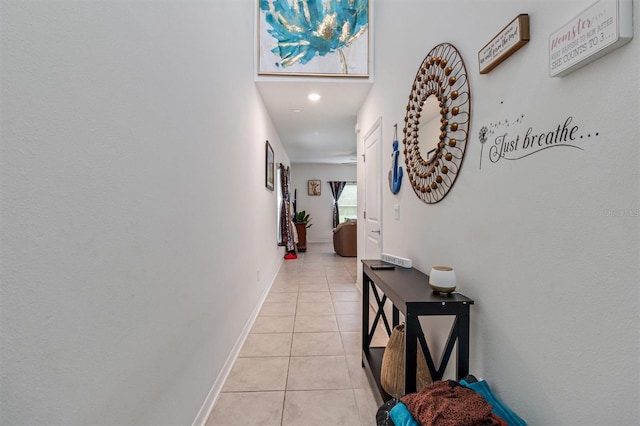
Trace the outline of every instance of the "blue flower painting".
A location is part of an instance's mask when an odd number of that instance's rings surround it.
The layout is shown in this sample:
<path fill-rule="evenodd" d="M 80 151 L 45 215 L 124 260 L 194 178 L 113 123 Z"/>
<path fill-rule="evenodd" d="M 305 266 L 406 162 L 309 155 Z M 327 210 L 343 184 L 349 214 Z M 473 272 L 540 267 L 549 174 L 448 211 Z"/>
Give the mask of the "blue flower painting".
<path fill-rule="evenodd" d="M 260 73 L 269 74 L 333 74 L 355 76 L 368 76 L 368 0 L 259 0 L 260 10 Z"/>

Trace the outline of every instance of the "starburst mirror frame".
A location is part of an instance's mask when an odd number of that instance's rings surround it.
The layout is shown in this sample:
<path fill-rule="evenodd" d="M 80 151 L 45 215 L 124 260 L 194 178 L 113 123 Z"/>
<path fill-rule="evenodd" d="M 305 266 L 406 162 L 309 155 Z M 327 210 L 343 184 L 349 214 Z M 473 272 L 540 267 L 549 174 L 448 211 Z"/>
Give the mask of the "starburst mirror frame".
<path fill-rule="evenodd" d="M 432 204 L 439 202 L 448 194 L 460 172 L 466 148 L 471 115 L 471 97 L 466 68 L 461 55 L 455 47 L 447 42 L 434 47 L 425 58 L 419 68 L 413 83 L 406 110 L 403 144 L 407 174 L 416 195 L 425 203 Z M 420 119 L 429 96 L 436 96 L 440 110 L 440 133 L 434 150 L 429 151 L 427 159 L 422 156 L 419 143 L 420 127 Z"/>

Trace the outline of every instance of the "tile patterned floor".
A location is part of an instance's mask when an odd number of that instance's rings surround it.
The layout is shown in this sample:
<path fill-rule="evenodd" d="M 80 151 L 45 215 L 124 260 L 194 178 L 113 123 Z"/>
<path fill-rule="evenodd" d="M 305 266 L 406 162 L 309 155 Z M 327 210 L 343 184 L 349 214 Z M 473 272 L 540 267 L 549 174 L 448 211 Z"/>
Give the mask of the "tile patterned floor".
<path fill-rule="evenodd" d="M 268 296 L 222 390 L 218 400 L 207 422 L 207 426 L 312 426 L 317 425 L 374 426 L 377 407 L 361 363 L 360 348 L 361 295 L 355 285 L 357 267 L 356 258 L 343 258 L 335 254 L 331 244 L 308 244 L 306 253 L 300 253 L 297 260 L 285 260 Z"/>

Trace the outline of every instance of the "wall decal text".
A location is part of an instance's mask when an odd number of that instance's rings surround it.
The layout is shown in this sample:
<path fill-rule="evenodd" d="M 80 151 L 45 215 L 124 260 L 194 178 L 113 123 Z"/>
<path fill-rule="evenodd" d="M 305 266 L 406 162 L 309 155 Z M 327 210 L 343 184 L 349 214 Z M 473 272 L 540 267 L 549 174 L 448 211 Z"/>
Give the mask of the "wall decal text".
<path fill-rule="evenodd" d="M 523 129 L 521 125 L 526 117 L 522 114 L 514 120 L 506 120 L 482 126 L 479 137 L 481 143 L 480 168 L 481 170 L 484 150 L 484 145 L 487 144 L 487 158 L 492 163 L 497 163 L 502 160 L 519 160 L 552 148 L 560 147 L 584 150 L 580 143 L 586 139 L 599 136 L 599 131 L 583 133 L 572 115 L 558 122 L 553 128 L 537 128 L 533 126 Z M 511 125 L 518 125 L 518 130 L 512 132 Z"/>

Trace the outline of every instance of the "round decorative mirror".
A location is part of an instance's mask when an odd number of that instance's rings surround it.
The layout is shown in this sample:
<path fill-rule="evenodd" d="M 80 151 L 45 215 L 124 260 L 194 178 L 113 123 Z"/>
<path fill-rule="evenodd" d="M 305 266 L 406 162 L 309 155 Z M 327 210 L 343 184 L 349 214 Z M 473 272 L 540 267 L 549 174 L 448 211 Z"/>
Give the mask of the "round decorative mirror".
<path fill-rule="evenodd" d="M 452 44 L 445 43 L 435 46 L 424 59 L 414 79 L 406 110 L 403 144 L 407 174 L 415 193 L 423 202 L 431 204 L 441 201 L 451 189 L 460 171 L 466 147 L 471 114 L 471 100 L 466 68 L 458 51 Z"/>

